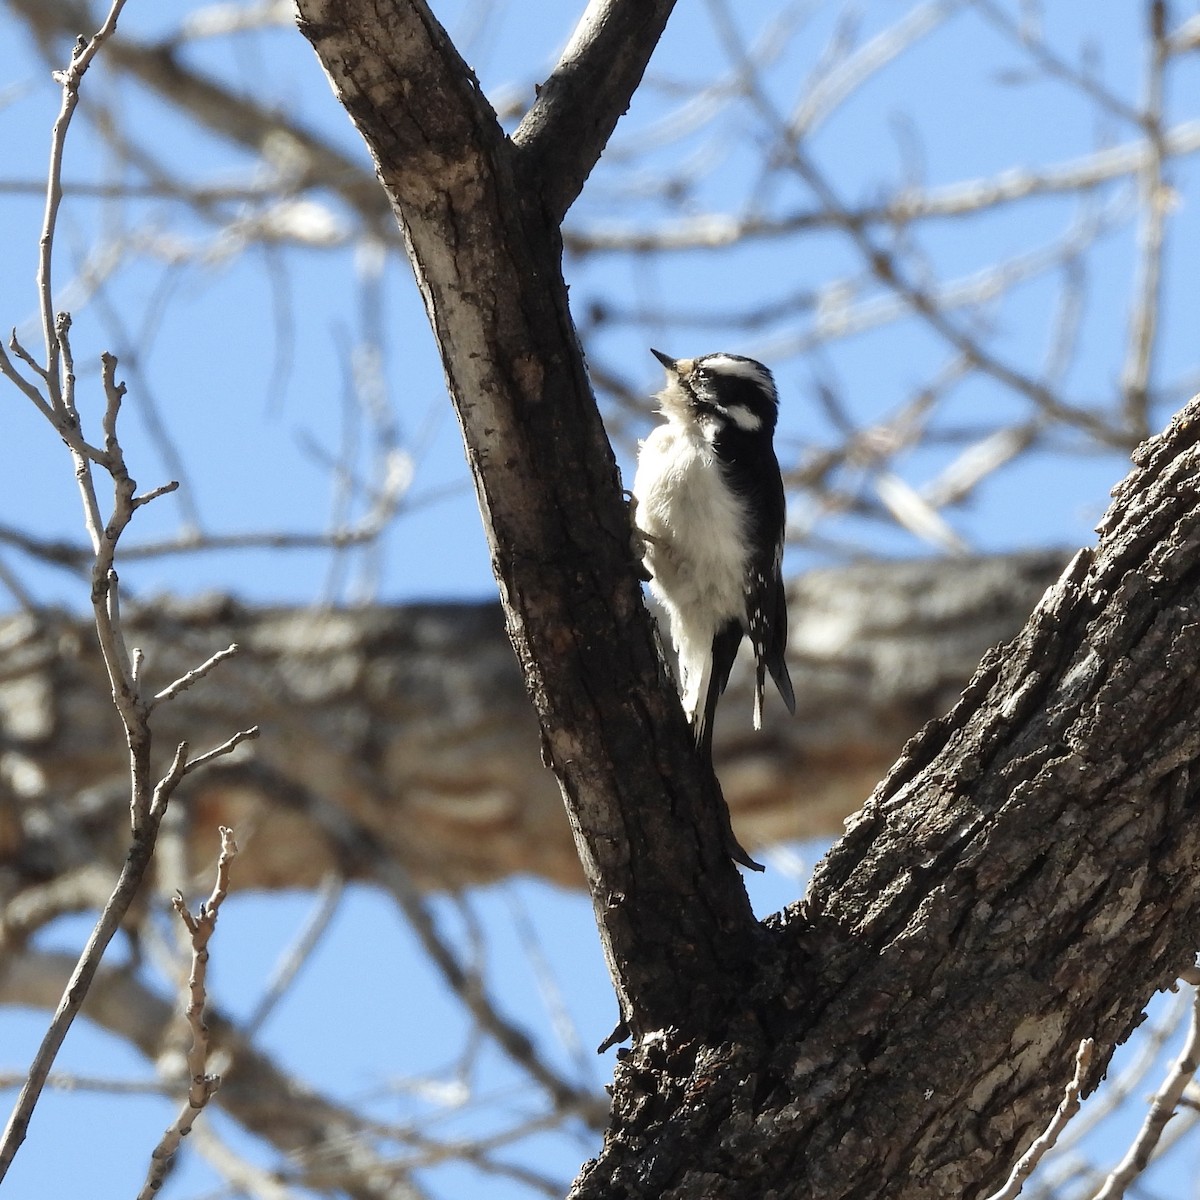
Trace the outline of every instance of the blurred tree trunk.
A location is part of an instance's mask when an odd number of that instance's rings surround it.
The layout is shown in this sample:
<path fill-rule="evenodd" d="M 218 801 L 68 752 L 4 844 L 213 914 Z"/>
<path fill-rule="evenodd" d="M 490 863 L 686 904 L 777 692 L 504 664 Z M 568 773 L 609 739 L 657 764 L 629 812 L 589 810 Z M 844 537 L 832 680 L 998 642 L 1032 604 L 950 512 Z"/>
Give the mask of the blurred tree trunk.
<path fill-rule="evenodd" d="M 185 733 L 196 746 L 219 743 L 230 725 L 262 724 L 263 736 L 232 761 L 188 779 L 174 820 L 186 847 L 186 873 L 199 877 L 208 871 L 218 824 L 245 831 L 234 884 L 241 888 L 312 887 L 332 868 L 358 877 L 365 867 L 340 855 L 315 806 L 329 804 L 360 823 L 426 889 L 454 888 L 519 874 L 538 874 L 567 886 L 583 886 L 583 877 L 555 782 L 538 760 L 537 728 L 497 603 L 421 605 L 348 610 L 252 609 L 226 599 L 163 602 L 126 616 L 132 640 L 145 651 L 150 681 L 169 682 L 216 650 L 236 641 L 243 653 L 159 712 L 160 746 L 172 748 Z M 744 674 L 735 678 L 718 742 L 719 770 L 738 836 L 747 847 L 841 832 L 843 819 L 861 805 L 909 736 L 950 707 L 986 649 L 1012 636 L 1062 565 L 1062 555 L 877 563 L 812 573 L 792 585 L 792 661 L 800 708 L 797 720 L 771 705 L 761 735 L 738 718 L 751 708 Z M 0 620 L 6 667 L 0 682 L 0 722 L 6 747 L 0 805 L 0 867 L 8 873 L 7 888 L 49 880 L 98 859 L 120 860 L 127 770 L 92 626 L 62 614 Z"/>

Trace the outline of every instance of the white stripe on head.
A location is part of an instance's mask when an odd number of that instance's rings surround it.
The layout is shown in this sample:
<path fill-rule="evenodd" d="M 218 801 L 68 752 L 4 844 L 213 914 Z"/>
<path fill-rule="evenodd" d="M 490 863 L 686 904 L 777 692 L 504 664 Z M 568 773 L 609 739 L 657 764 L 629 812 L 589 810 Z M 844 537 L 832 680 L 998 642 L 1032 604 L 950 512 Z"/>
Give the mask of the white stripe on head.
<path fill-rule="evenodd" d="M 718 374 L 739 376 L 756 383 L 773 397 L 776 393 L 774 383 L 770 372 L 763 364 L 751 359 L 736 357 L 723 353 L 716 353 L 695 361 L 696 365 Z"/>

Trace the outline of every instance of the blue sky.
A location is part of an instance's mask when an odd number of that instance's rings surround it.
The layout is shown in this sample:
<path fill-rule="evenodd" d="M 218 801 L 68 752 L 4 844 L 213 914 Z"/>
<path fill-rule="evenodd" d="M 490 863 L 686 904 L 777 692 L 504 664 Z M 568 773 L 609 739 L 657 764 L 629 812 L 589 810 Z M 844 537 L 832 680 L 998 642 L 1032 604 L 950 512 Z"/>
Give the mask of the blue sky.
<path fill-rule="evenodd" d="M 69 196 L 59 233 L 57 279 L 65 287 L 97 238 L 125 226 L 144 249 L 74 316 L 84 420 L 96 421 L 101 401 L 90 366 L 105 347 L 121 353 L 130 387 L 124 431 L 129 461 L 144 488 L 171 475 L 146 422 L 149 400 L 187 461 L 189 499 L 210 531 L 315 530 L 327 523 L 335 483 L 323 456 L 357 438 L 357 463 L 367 470 L 370 431 L 346 416 L 346 354 L 363 322 L 359 281 L 372 263 L 346 249 L 271 254 L 238 248 L 212 227 L 156 201 L 117 209 Z M 410 506 L 373 553 L 349 556 L 338 575 L 323 551 L 217 553 L 128 565 L 121 575 L 136 596 L 218 590 L 261 602 L 495 596 L 479 520 L 431 337 L 406 265 L 391 256 L 371 294 L 387 355 L 386 401 L 413 469 Z M 918 167 L 930 187 L 1074 157 L 1131 135 L 1055 84 L 1011 80 L 1018 54 L 964 8 L 876 77 L 814 132 L 810 148 L 851 204 L 869 200 Z M 461 1047 L 461 1023 L 388 900 L 364 889 L 351 889 L 326 938 L 260 1039 L 329 1092 L 398 1119 L 417 1104 L 396 1081 L 447 1066 Z M 691 318 L 600 326 L 587 349 L 646 395 L 659 385 L 650 344 L 681 356 L 719 349 L 761 354 L 796 325 L 727 331 L 704 327 L 728 300 L 771 304 L 792 293 L 854 279 L 861 268 L 842 237 L 823 233 L 786 248 L 759 242 L 729 255 L 686 251 L 662 260 L 567 258 L 573 300 L 580 315 L 593 303 L 664 305 Z M 509 1012 L 537 1027 L 546 1006 L 516 930 L 532 921 L 586 1051 L 609 1032 L 615 1013 L 586 897 L 524 879 L 470 896 L 469 905 L 488 932 L 489 980 Z M 157 1100 L 78 1094 L 48 1096 L 6 1187 L 16 1200 L 54 1194 L 131 1195 L 170 1107 Z M 1126 460 L 1115 450 L 1063 458 L 1047 449 L 987 483 L 970 509 L 950 515 L 956 529 L 978 550 L 1086 543 Z M 649 77 L 570 219 L 577 227 L 652 225 L 668 211 L 654 196 L 630 187 L 622 163 L 678 109 L 675 84 L 715 79 L 728 69 L 704 5 L 681 5 L 653 61 Z M 558 2 L 539 5 L 436 4 L 490 94 L 522 93 L 552 65 L 579 5 Z M 4 401 L 6 440 L 19 467 L 0 476 L 0 521 L 52 537 L 82 537 L 69 459 L 41 419 L 15 392 Z M 946 358 L 946 348 L 913 321 L 836 342 L 819 365 L 853 401 L 854 419 L 867 424 L 897 410 Z M 213 962 L 213 997 L 235 1015 L 251 1011 L 313 904 L 311 896 L 233 896 L 222 915 Z M 222 39 L 188 52 L 195 63 L 250 86 L 268 78 L 272 98 L 367 161 L 303 39 L 289 30 L 245 40 L 234 55 Z M 58 94 L 14 19 L 0 14 L 0 138 L 6 179 L 41 179 Z M 1075 198 L 1030 201 L 999 214 L 916 232 L 932 268 L 945 278 L 964 278 L 994 259 L 1054 240 L 1079 209 Z M 1090 286 L 1072 392 L 1092 401 L 1112 394 L 1121 361 L 1134 239 L 1127 223 L 1104 238 L 1088 262 Z M 751 191 L 761 134 L 738 109 L 664 147 L 658 169 L 708 164 L 686 202 L 695 213 L 726 207 Z M 248 157 L 97 71 L 84 94 L 120 107 L 180 174 L 245 180 Z M 1090 41 L 1106 83 L 1129 98 L 1139 95 L 1141 4 L 1082 5 L 1050 3 L 1045 22 L 1072 55 Z M 0 194 L 6 234 L 0 258 L 0 320 L 36 346 L 34 271 L 40 204 L 36 195 Z M 1040 362 L 1059 291 L 1055 274 L 1035 278 L 987 313 L 1001 345 L 1023 361 Z M 835 437 L 816 400 L 814 362 L 794 357 L 776 365 L 785 404 L 780 455 L 792 463 Z M 1167 380 L 1195 378 L 1196 273 L 1181 252 L 1168 270 L 1162 359 Z M 837 24 L 837 9 L 815 4 L 768 74 L 773 95 L 784 101 L 814 66 Z M 65 1047 L 62 1070 L 146 1080 L 151 1070 L 110 1038 L 81 1024 Z M 916 536 L 847 517 L 825 518 L 822 533 L 872 553 L 930 553 Z M 987 424 L 1022 407 L 993 383 L 965 383 L 945 414 L 946 427 Z M 496 1104 L 446 1119 L 471 1129 L 525 1103 L 510 1070 L 485 1051 L 477 1072 Z M 79 580 L 0 551 L 40 600 L 81 608 L 87 599 Z M 45 1024 L 43 1014 L 0 1015 L 0 1070 L 20 1069 Z M 767 913 L 798 897 L 802 884 L 781 857 L 750 883 L 757 911 Z M 547 1135 L 533 1143 L 545 1171 L 568 1180 L 595 1142 Z M 67 180 L 105 179 L 102 151 L 82 117 L 67 151 Z M 169 498 L 143 511 L 130 542 L 174 535 L 188 511 Z M 1177 171 L 1176 244 L 1196 246 L 1195 166 Z M 130 0 L 124 25 L 143 36 L 174 29 L 180 9 Z M 938 446 L 911 451 L 895 465 L 914 486 L 930 478 L 955 452 Z M 214 1177 L 193 1158 L 162 1194 L 174 1200 L 207 1194 Z M 435 1197 L 472 1195 L 480 1180 L 455 1167 L 430 1178 Z M 860 6 L 861 40 L 900 16 L 901 5 L 878 0 Z M 556 1047 L 562 1069 L 604 1082 L 610 1063 Z M 764 196 L 765 211 L 787 211 L 805 198 L 793 181 Z M 1177 71 L 1170 101 L 1184 119 L 1195 66 Z M 48 944 L 75 945 L 83 925 L 64 921 L 44 935 Z M 790 551 L 791 570 L 829 560 L 817 547 Z M 462 916 L 448 899 L 435 904 L 452 929 Z M 167 270 L 161 257 L 174 243 L 182 264 Z M 632 477 L 631 446 L 620 449 L 626 480 Z M 527 1194 L 491 1181 L 489 1195 Z M 757 5 L 738 10 L 751 27 Z"/>

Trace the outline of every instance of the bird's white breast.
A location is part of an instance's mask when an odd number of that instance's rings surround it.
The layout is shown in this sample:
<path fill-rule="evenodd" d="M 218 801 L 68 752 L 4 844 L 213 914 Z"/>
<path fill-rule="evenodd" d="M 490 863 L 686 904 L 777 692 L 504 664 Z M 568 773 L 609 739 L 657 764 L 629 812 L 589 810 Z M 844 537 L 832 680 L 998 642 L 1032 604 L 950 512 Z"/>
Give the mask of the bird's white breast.
<path fill-rule="evenodd" d="M 673 420 L 656 428 L 641 445 L 634 488 L 637 499 L 636 522 L 653 540 L 648 543 L 647 564 L 653 575 L 651 590 L 671 611 L 674 640 L 680 642 L 675 623 L 686 615 L 688 636 L 710 646 L 713 632 L 731 618 L 744 618 L 743 582 L 747 564 L 746 517 L 744 503 L 725 486 L 721 465 L 699 429 Z"/>

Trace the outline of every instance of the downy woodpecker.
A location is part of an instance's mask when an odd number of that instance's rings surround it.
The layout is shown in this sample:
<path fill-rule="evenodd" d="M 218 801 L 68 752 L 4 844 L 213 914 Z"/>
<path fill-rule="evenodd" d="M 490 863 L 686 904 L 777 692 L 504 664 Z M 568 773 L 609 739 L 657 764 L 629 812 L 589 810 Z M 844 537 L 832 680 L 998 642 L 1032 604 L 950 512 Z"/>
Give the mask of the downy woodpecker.
<path fill-rule="evenodd" d="M 653 349 L 668 374 L 666 386 L 658 395 L 664 420 L 640 445 L 634 488 L 634 519 L 644 546 L 644 563 L 651 575 L 650 588 L 669 613 L 672 640 L 677 651 L 683 704 L 699 744 L 711 761 L 712 728 L 717 700 L 724 690 L 741 641 L 748 633 L 756 662 L 753 722 L 760 729 L 765 678 L 769 671 L 790 713 L 795 711 L 795 697 L 785 661 L 787 637 L 786 597 L 781 575 L 785 520 L 785 494 L 773 443 L 779 400 L 770 370 L 753 359 L 721 352 L 677 361 Z"/>

